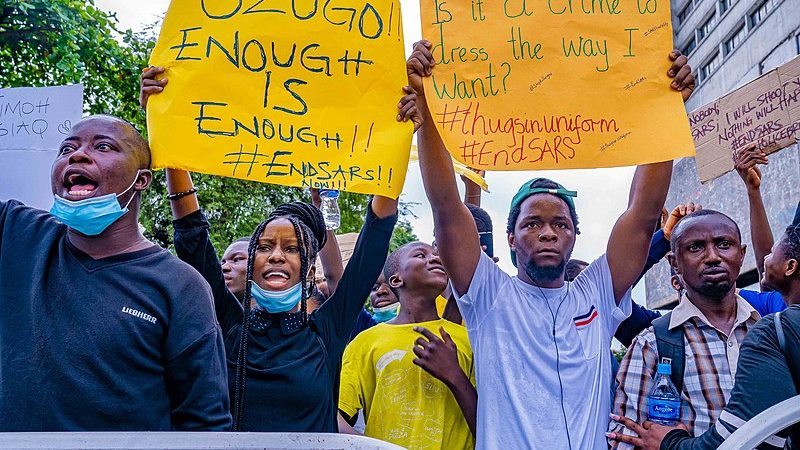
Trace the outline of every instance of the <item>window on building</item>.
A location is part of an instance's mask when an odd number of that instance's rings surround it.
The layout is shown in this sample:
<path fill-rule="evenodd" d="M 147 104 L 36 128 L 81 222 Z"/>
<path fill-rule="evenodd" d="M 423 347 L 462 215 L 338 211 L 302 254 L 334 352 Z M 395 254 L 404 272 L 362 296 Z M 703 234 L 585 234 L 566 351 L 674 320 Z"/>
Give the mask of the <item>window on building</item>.
<path fill-rule="evenodd" d="M 701 40 L 709 34 L 716 24 L 716 15 L 712 14 L 703 24 L 697 31 L 697 40 Z"/>
<path fill-rule="evenodd" d="M 734 0 L 719 0 L 719 12 L 720 16 L 726 12 L 731 6 Z"/>
<path fill-rule="evenodd" d="M 702 82 L 709 78 L 714 71 L 719 67 L 721 63 L 721 59 L 718 51 L 714 56 L 707 61 L 699 70 L 699 76 L 698 80 Z"/>
<path fill-rule="evenodd" d="M 746 30 L 742 22 L 738 28 L 723 44 L 723 48 L 724 56 L 727 56 L 729 54 L 743 41 L 746 34 Z"/>
<path fill-rule="evenodd" d="M 685 44 L 681 51 L 683 55 L 688 55 L 695 49 L 697 45 L 697 41 L 695 37 L 693 36 L 692 36 L 689 41 Z"/>
<path fill-rule="evenodd" d="M 699 77 L 699 72 L 695 72 L 694 75 L 695 82 L 696 86 L 694 87 L 698 87 L 701 85 L 702 81 Z"/>
<path fill-rule="evenodd" d="M 754 10 L 750 13 L 748 17 L 750 29 L 759 23 L 764 20 L 769 13 L 773 10 L 775 6 L 776 0 L 762 0 Z"/>
<path fill-rule="evenodd" d="M 689 0 L 684 8 L 679 12 L 677 18 L 678 20 L 678 24 L 681 24 L 685 22 L 689 15 L 692 11 L 694 7 L 693 2 L 693 0 Z"/>

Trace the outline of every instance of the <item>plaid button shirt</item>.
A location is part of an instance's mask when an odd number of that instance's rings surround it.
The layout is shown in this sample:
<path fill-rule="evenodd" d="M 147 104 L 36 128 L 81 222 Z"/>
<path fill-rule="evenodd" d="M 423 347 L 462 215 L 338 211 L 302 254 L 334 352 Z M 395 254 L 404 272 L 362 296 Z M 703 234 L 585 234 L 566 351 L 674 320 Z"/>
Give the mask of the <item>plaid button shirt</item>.
<path fill-rule="evenodd" d="M 681 325 L 684 330 L 684 340 L 686 353 L 681 415 L 681 422 L 688 426 L 689 432 L 696 436 L 706 431 L 717 419 L 726 404 L 733 386 L 740 346 L 747 332 L 761 316 L 743 299 L 737 295 L 737 314 L 731 336 L 727 336 L 712 325 L 701 311 L 685 297 L 673 311 L 670 320 L 670 330 Z M 647 397 L 652 386 L 659 359 L 655 335 L 651 327 L 638 335 L 622 360 L 617 376 L 618 385 L 613 408 L 615 414 L 627 417 L 641 424 L 647 417 Z M 633 435 L 631 431 L 612 420 L 608 430 Z M 629 444 L 610 441 L 612 448 L 625 449 L 633 448 Z"/>

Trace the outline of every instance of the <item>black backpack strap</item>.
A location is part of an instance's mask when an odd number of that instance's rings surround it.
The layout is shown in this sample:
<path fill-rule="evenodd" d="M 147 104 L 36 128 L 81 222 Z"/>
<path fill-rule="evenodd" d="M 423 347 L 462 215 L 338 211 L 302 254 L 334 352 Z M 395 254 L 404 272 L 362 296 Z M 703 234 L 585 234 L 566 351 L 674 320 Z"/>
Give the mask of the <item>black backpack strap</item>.
<path fill-rule="evenodd" d="M 781 312 L 777 312 L 774 317 L 774 324 L 776 332 L 777 338 L 780 348 L 784 355 L 788 355 L 786 347 L 785 336 L 782 325 L 781 320 Z"/>
<path fill-rule="evenodd" d="M 671 329 L 669 327 L 671 312 L 654 320 L 652 324 L 654 331 L 659 359 L 659 364 L 664 357 L 670 359 L 671 369 L 671 380 L 680 394 L 683 388 L 683 381 L 685 365 L 685 348 L 683 328 L 682 326 Z"/>

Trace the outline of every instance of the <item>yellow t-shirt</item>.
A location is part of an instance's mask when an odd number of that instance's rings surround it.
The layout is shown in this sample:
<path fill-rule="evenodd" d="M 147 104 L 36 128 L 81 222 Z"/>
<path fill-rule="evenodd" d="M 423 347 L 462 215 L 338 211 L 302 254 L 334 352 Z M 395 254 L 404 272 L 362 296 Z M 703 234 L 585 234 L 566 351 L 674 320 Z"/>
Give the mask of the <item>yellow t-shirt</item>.
<path fill-rule="evenodd" d="M 436 303 L 437 313 L 439 317 L 443 317 L 448 301 L 449 300 L 441 295 L 438 295 L 435 301 Z M 464 326 L 463 325 L 463 319 L 460 325 Z"/>
<path fill-rule="evenodd" d="M 445 308 L 446 308 L 447 302 L 448 300 L 444 297 L 440 295 L 435 299 L 436 303 L 437 313 L 439 317 L 443 317 Z"/>
<path fill-rule="evenodd" d="M 412 330 L 417 325 L 439 334 L 439 327 L 444 327 L 457 346 L 459 364 L 475 385 L 473 356 L 465 328 L 443 319 L 434 321 L 402 325 L 380 324 L 361 333 L 349 344 L 344 353 L 339 400 L 339 409 L 349 416 L 354 416 L 359 409 L 363 409 L 366 422 L 365 435 L 411 449 L 474 449 L 474 439 L 458 404 L 447 386 L 413 363 L 416 356 L 413 352 L 414 341 L 422 335 Z"/>

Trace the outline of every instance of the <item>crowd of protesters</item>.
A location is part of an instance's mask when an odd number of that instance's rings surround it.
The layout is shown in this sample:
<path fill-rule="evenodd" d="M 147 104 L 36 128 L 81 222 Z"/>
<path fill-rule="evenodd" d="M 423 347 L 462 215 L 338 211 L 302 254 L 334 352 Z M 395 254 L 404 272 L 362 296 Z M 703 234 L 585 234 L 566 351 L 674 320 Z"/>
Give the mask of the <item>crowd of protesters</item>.
<path fill-rule="evenodd" d="M 124 118 L 91 115 L 74 125 L 60 147 L 50 175 L 55 204 L 49 212 L 32 209 L 15 200 L 0 199 L 0 431 L 189 430 L 350 433 L 361 434 L 412 449 L 600 449 L 611 448 L 712 449 L 759 412 L 800 393 L 800 306 L 800 219 L 800 211 L 774 240 L 760 191 L 766 154 L 752 144 L 732 154 L 747 193 L 751 233 L 762 291 L 737 290 L 736 281 L 747 254 L 738 224 L 727 215 L 688 202 L 663 211 L 672 174 L 673 161 L 638 166 L 630 188 L 629 204 L 612 229 L 605 253 L 590 263 L 570 258 L 580 229 L 574 191 L 548 178 L 535 178 L 522 185 L 510 202 L 506 234 L 516 275 L 501 271 L 492 244 L 492 220 L 480 207 L 480 189 L 465 177 L 466 195 L 461 199 L 451 159 L 427 111 L 423 81 L 435 67 L 430 42 L 420 41 L 407 61 L 409 86 L 399 86 L 398 120 L 414 122 L 423 183 L 433 216 L 435 243 L 411 242 L 389 254 L 390 239 L 397 220 L 397 200 L 373 196 L 351 258 L 344 266 L 334 234 L 325 227 L 316 190 L 310 203 L 286 203 L 267 213 L 251 235 L 231 242 L 220 259 L 208 236 L 213 224 L 202 211 L 189 172 L 167 169 L 167 193 L 174 220 L 174 255 L 145 239 L 138 225 L 141 194 L 151 183 L 149 144 Z M 663 357 L 672 359 L 672 378 L 682 398 L 680 424 L 672 428 L 647 422 L 647 396 Z M 668 282 L 681 298 L 676 308 L 663 316 L 631 301 L 631 289 L 653 265 L 667 257 L 673 273 Z M 688 59 L 675 50 L 668 55 L 670 85 L 687 101 L 695 85 Z M 169 88 L 164 68 L 146 68 L 141 78 L 141 103 Z M 800 431 L 790 427 L 765 441 L 767 448 L 790 447 Z M 620 364 L 610 352 L 614 336 L 628 348 Z M 324 273 L 324 287 L 315 284 L 317 258 Z"/>

